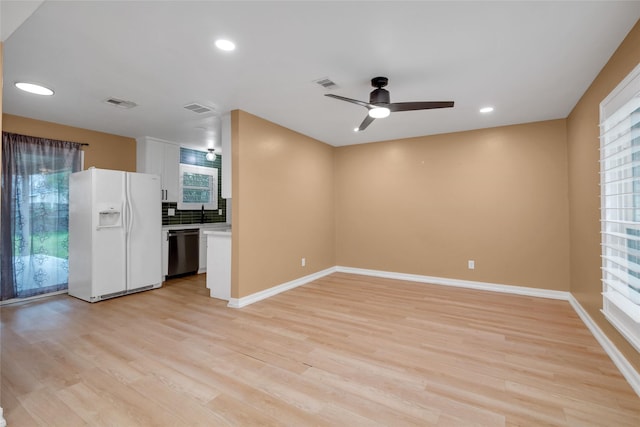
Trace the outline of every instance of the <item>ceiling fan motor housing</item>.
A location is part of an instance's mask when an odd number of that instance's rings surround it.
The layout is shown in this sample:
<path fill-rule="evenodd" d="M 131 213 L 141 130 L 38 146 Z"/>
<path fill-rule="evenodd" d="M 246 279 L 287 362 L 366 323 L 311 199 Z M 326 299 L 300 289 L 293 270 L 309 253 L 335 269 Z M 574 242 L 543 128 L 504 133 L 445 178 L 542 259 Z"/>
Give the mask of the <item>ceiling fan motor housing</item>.
<path fill-rule="evenodd" d="M 371 85 L 376 88 L 370 94 L 370 104 L 376 105 L 383 104 L 390 104 L 390 95 L 388 91 L 382 88 L 388 85 L 388 77 L 374 77 L 371 81 Z"/>
<path fill-rule="evenodd" d="M 374 90 L 373 90 L 370 95 L 370 101 L 369 103 L 374 105 L 383 104 L 389 104 L 390 102 L 390 95 L 388 91 L 384 89 L 379 88 Z"/>

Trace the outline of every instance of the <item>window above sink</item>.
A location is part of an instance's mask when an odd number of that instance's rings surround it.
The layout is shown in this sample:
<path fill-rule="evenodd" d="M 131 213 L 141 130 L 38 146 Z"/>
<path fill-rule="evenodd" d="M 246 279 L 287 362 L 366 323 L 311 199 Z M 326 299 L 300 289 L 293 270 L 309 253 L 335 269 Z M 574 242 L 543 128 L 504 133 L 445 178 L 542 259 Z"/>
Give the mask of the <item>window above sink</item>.
<path fill-rule="evenodd" d="M 218 169 L 200 166 L 189 165 L 181 163 L 179 171 L 179 197 L 177 208 L 183 210 L 195 210 L 199 209 L 212 210 L 218 209 Z"/>

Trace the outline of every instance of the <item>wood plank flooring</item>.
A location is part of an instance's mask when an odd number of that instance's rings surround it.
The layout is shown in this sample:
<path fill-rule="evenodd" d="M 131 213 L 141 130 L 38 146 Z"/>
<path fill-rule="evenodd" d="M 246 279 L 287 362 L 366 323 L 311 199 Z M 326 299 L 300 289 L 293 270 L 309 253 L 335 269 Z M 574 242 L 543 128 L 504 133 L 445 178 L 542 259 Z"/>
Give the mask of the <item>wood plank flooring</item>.
<path fill-rule="evenodd" d="M 335 274 L 242 309 L 228 309 L 224 301 L 209 298 L 204 275 L 169 281 L 161 289 L 91 304 L 64 295 L 1 307 L 1 401 L 9 427 L 28 426 L 420 426 L 640 426 L 640 400 L 567 302 L 343 274 Z"/>

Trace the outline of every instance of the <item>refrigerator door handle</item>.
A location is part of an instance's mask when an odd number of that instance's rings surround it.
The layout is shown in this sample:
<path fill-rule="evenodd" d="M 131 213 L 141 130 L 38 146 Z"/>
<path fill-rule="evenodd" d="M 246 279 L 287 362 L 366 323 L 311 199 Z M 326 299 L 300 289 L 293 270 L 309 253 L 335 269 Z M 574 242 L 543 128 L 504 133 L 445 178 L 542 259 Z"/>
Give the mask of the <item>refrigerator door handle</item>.
<path fill-rule="evenodd" d="M 131 267 L 130 262 L 131 232 L 133 224 L 133 212 L 130 195 L 131 179 L 129 174 L 125 172 L 125 184 L 124 193 L 127 213 L 126 217 L 125 238 L 125 252 L 126 290 L 129 290 L 131 282 Z"/>
<path fill-rule="evenodd" d="M 131 184 L 130 181 L 129 176 L 127 176 L 126 183 L 127 188 L 126 189 L 125 195 L 127 207 L 127 234 L 131 234 L 130 233 L 133 227 L 133 210 L 130 197 L 130 188 Z"/>
<path fill-rule="evenodd" d="M 129 227 L 128 228 L 129 220 L 129 216 L 128 201 L 126 193 L 126 182 L 123 189 L 124 193 L 123 192 L 124 197 L 122 203 L 122 217 L 123 215 L 122 224 L 122 228 L 125 235 L 125 240 L 128 233 Z"/>
<path fill-rule="evenodd" d="M 122 221 L 121 226 L 125 234 L 127 233 L 128 227 L 128 214 L 129 216 L 127 202 L 126 198 L 125 198 L 122 203 L 122 209 L 121 207 L 122 217 Z"/>

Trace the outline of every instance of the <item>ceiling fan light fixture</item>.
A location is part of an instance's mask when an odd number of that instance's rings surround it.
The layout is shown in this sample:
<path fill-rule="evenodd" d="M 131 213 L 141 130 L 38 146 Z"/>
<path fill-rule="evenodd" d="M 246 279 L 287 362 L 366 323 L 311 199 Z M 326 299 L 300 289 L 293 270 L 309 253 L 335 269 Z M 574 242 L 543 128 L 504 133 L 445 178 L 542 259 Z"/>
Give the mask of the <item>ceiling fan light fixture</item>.
<path fill-rule="evenodd" d="M 368 113 L 369 116 L 375 119 L 385 118 L 389 116 L 390 114 L 390 109 L 385 107 L 377 107 L 370 109 Z"/>
<path fill-rule="evenodd" d="M 231 51 L 235 50 L 235 45 L 232 41 L 224 39 L 219 39 L 215 41 L 215 43 L 216 47 L 221 50 L 226 51 Z"/>
<path fill-rule="evenodd" d="M 50 96 L 54 94 L 53 90 L 43 86 L 37 84 L 24 82 L 16 82 L 15 85 L 18 89 L 34 94 L 46 96 Z"/>
<path fill-rule="evenodd" d="M 209 147 L 208 152 L 205 157 L 207 161 L 215 161 L 216 157 L 216 155 L 214 151 L 214 149 L 210 148 Z"/>

